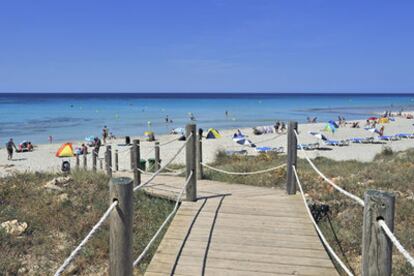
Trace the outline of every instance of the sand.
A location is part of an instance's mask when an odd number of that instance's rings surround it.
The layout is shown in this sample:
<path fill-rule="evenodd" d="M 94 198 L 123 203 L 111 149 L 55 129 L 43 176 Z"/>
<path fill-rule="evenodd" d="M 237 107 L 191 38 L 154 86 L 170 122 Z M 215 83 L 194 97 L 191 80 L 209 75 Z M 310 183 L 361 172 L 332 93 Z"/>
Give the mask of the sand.
<path fill-rule="evenodd" d="M 37 146 L 33 152 L 21 153 L 15 153 L 12 161 L 7 160 L 7 154 L 4 146 L 0 150 L 0 177 L 17 171 L 30 171 L 59 172 L 63 160 L 69 160 L 73 168 L 75 165 L 75 158 L 58 158 L 54 155 L 61 144 L 42 144 Z M 325 150 L 306 151 L 311 158 L 322 156 L 336 160 L 356 160 L 364 162 L 368 162 L 373 160 L 376 154 L 381 152 L 385 147 L 389 147 L 394 151 L 402 151 L 414 147 L 414 139 L 403 139 L 398 141 L 386 142 L 383 144 L 352 144 L 342 147 L 324 146 Z M 203 161 L 208 163 L 213 161 L 217 151 L 226 149 L 235 150 L 246 149 L 248 153 L 253 155 L 257 154 L 253 148 L 249 148 L 236 144 L 232 139 L 232 135 L 237 131 L 234 129 L 219 130 L 222 136 L 220 139 L 203 139 Z M 287 139 L 287 134 L 267 134 L 258 136 L 253 134 L 252 129 L 240 129 L 253 142 L 258 146 L 283 147 L 286 151 Z M 377 135 L 363 129 L 365 121 L 360 121 L 361 128 L 357 129 L 351 128 L 350 125 L 344 127 L 340 127 L 334 134 L 323 132 L 328 138 L 339 140 L 354 137 L 369 137 Z M 402 118 L 396 118 L 396 121 L 385 124 L 385 135 L 393 135 L 399 133 L 413 133 L 413 126 L 414 120 Z M 119 170 L 128 170 L 130 166 L 130 159 L 129 148 L 119 144 L 124 143 L 124 138 L 112 141 L 108 144 L 112 145 L 113 153 L 117 148 L 119 152 Z M 319 131 L 323 129 L 325 123 L 318 123 L 314 124 L 299 124 L 299 143 L 313 143 L 321 141 L 307 133 L 309 131 Z M 169 160 L 185 142 L 179 141 L 175 141 L 160 148 L 161 158 L 164 162 Z M 136 138 L 141 139 L 141 157 L 145 159 L 154 157 L 154 142 L 146 142 L 144 137 L 131 137 L 131 140 Z M 179 136 L 170 134 L 171 135 L 161 135 L 156 137 L 161 145 Z M 172 164 L 184 164 L 185 160 L 185 151 L 183 151 Z M 91 168 L 92 162 L 90 153 L 88 156 L 88 167 Z M 105 149 L 101 148 L 99 157 L 103 158 Z M 73 142 L 74 147 L 80 146 L 82 141 Z M 299 151 L 298 156 L 303 158 L 303 153 Z"/>

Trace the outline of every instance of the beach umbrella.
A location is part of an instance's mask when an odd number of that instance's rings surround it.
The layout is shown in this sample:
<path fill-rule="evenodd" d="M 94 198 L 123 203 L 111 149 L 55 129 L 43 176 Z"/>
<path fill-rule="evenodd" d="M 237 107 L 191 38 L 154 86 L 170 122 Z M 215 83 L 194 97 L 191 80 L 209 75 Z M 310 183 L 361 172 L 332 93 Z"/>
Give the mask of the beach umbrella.
<path fill-rule="evenodd" d="M 375 121 L 379 118 L 375 117 L 370 117 L 366 120 Z"/>
<path fill-rule="evenodd" d="M 309 132 L 309 134 L 317 138 L 325 141 L 329 139 L 323 134 L 319 132 Z"/>
<path fill-rule="evenodd" d="M 336 130 L 336 127 L 332 124 L 329 123 L 325 125 L 324 131 L 331 131 L 333 134 Z"/>
<path fill-rule="evenodd" d="M 336 128 L 340 128 L 339 127 L 335 121 L 334 120 L 330 120 L 328 123 L 332 125 Z"/>

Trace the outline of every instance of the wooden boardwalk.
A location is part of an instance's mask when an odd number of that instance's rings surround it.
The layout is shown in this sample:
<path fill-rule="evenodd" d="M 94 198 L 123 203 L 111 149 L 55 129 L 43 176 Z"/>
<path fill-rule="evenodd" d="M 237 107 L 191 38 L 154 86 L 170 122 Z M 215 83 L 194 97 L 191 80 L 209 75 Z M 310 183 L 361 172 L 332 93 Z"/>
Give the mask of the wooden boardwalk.
<path fill-rule="evenodd" d="M 202 180 L 198 182 L 198 202 L 183 202 L 160 244 L 145 274 L 149 276 L 170 275 L 324 275 L 339 275 L 319 239 L 307 214 L 300 194 L 289 196 L 283 190 Z M 175 197 L 180 191 L 185 181 L 183 177 L 158 176 L 145 191 L 168 198 Z"/>

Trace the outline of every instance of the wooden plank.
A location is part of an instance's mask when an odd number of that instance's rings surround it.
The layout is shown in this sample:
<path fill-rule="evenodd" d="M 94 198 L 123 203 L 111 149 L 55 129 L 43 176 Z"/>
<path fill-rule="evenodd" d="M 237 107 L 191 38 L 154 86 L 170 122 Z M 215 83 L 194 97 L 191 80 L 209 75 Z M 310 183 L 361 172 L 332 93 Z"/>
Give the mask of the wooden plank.
<path fill-rule="evenodd" d="M 248 262 L 229 260 L 214 258 L 208 258 L 205 266 L 218 269 L 225 269 L 229 271 L 229 273 L 234 270 L 237 271 L 243 271 L 252 273 L 254 275 L 259 272 L 263 272 L 280 274 L 301 275 L 339 275 L 334 268 L 329 268 L 297 265 L 276 264 L 259 262 Z M 202 275 L 203 265 L 204 267 L 203 258 L 184 256 L 179 258 L 179 263 L 176 267 L 175 273 L 181 273 L 185 271 L 191 270 L 192 275 Z M 148 268 L 150 272 L 163 272 L 167 274 L 170 274 L 172 270 L 171 261 L 171 255 L 156 254 L 153 259 L 158 265 L 157 267 L 150 267 Z M 175 256 L 173 256 L 174 260 Z"/>
<path fill-rule="evenodd" d="M 307 214 L 299 195 L 287 196 L 285 192 L 277 189 L 250 186 L 238 184 L 227 184 L 206 180 L 199 180 L 197 190 L 199 200 L 195 202 L 182 202 L 180 207 L 169 227 L 145 274 L 150 276 L 169 275 L 197 275 L 323 275 L 338 275 L 330 259 L 320 241 Z M 184 177 L 159 176 L 146 191 L 155 195 L 161 195 L 168 198 L 174 199 L 180 191 L 184 182 Z"/>

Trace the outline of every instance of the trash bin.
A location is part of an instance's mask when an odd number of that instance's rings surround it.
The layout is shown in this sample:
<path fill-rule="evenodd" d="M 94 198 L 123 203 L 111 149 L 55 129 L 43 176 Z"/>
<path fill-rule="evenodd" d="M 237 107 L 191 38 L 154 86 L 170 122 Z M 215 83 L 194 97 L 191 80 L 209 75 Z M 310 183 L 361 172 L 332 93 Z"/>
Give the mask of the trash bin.
<path fill-rule="evenodd" d="M 130 143 L 131 141 L 129 136 L 126 136 L 125 139 L 125 143 L 126 145 L 130 145 Z"/>
<path fill-rule="evenodd" d="M 148 171 L 154 172 L 155 170 L 155 159 L 151 158 L 150 158 L 146 161 L 148 161 Z"/>
<path fill-rule="evenodd" d="M 146 160 L 144 159 L 140 159 L 139 168 L 140 169 L 144 171 L 146 171 Z"/>

